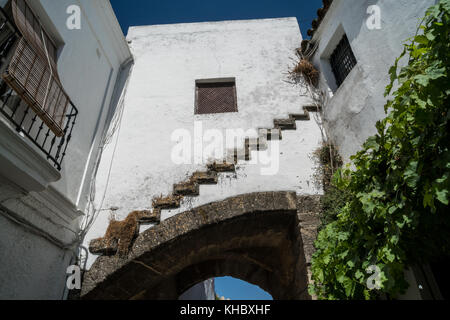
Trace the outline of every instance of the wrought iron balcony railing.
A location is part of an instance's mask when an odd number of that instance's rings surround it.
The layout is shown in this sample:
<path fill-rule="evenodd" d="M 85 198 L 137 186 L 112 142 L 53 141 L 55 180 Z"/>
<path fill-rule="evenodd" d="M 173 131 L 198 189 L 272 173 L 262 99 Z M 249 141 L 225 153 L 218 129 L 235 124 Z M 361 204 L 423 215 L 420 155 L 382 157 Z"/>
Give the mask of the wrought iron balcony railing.
<path fill-rule="evenodd" d="M 60 137 L 55 134 L 28 105 L 1 77 L 0 79 L 0 115 L 8 121 L 21 137 L 25 137 L 41 150 L 49 162 L 53 164 L 57 170 L 61 170 L 61 166 L 66 154 L 67 148 L 72 136 L 72 132 L 77 119 L 78 111 L 76 107 L 70 101 L 64 118 L 63 127 L 63 135 Z M 15 47 L 21 36 L 11 19 L 9 19 L 4 11 L 0 7 L 0 77 L 6 69 L 11 59 Z"/>

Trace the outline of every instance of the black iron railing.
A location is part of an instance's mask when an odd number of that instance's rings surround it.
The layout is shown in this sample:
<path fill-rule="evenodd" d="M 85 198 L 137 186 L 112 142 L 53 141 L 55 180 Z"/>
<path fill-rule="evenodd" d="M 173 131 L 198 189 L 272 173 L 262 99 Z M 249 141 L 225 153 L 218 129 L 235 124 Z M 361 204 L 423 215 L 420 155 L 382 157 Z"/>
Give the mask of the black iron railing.
<path fill-rule="evenodd" d="M 77 119 L 78 111 L 76 107 L 70 102 L 65 116 L 63 128 L 64 134 L 60 137 L 56 136 L 50 129 L 30 107 L 23 101 L 19 95 L 0 78 L 0 115 L 7 119 L 12 126 L 22 137 L 25 137 L 44 153 L 47 159 L 54 165 L 56 169 L 61 170 L 61 166 L 66 154 L 67 148 L 72 136 L 72 132 Z M 12 52 L 20 35 L 13 23 L 6 15 L 4 11 L 0 9 L 0 76 L 5 70 L 11 58 Z"/>

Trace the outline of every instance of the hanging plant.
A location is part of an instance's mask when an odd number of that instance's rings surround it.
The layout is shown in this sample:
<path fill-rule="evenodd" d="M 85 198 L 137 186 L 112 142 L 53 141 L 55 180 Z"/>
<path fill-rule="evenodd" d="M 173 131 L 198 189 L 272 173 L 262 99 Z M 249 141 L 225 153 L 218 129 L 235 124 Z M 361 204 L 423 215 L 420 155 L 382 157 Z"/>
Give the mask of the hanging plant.
<path fill-rule="evenodd" d="M 294 80 L 298 80 L 301 77 L 310 85 L 317 87 L 317 86 L 319 82 L 319 73 L 317 69 L 313 66 L 311 62 L 304 58 L 301 58 L 300 60 L 295 66 L 291 72 L 291 76 Z"/>

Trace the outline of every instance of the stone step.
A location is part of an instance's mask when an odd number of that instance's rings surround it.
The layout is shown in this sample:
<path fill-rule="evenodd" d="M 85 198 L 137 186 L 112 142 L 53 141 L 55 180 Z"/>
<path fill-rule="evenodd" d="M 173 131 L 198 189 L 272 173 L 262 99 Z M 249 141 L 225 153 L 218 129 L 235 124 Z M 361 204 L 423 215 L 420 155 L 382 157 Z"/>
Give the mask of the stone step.
<path fill-rule="evenodd" d="M 245 148 L 249 150 L 251 150 L 262 151 L 267 150 L 268 146 L 267 144 L 267 140 L 261 137 L 259 138 L 246 138 L 245 143 Z"/>
<path fill-rule="evenodd" d="M 274 120 L 274 124 L 275 128 L 278 128 L 282 130 L 296 130 L 296 126 L 295 119 L 291 118 L 287 119 L 278 119 Z"/>
<path fill-rule="evenodd" d="M 175 209 L 180 207 L 181 203 L 181 201 L 183 197 L 178 195 L 173 195 L 163 198 L 157 198 L 153 200 L 153 208 L 160 209 Z"/>
<path fill-rule="evenodd" d="M 98 238 L 90 241 L 89 246 L 89 252 L 96 255 L 115 255 L 118 249 L 118 242 L 116 239 Z"/>
<path fill-rule="evenodd" d="M 235 163 L 235 165 L 238 161 L 239 160 L 249 161 L 250 159 L 250 150 L 247 148 L 243 149 L 236 150 L 238 149 L 228 151 L 227 154 L 227 162 Z"/>
<path fill-rule="evenodd" d="M 266 141 L 281 140 L 282 138 L 282 131 L 278 128 L 269 129 L 263 128 L 259 128 L 261 129 L 258 129 L 259 136 L 263 139 L 268 140 Z"/>
<path fill-rule="evenodd" d="M 218 177 L 217 172 L 211 171 L 203 172 L 197 171 L 199 172 L 196 172 L 192 175 L 191 180 L 194 181 L 198 184 L 206 185 L 213 184 L 217 184 L 218 182 Z"/>
<path fill-rule="evenodd" d="M 310 119 L 310 117 L 309 112 L 305 112 L 304 114 L 291 114 L 290 117 L 296 121 L 309 121 Z"/>
<path fill-rule="evenodd" d="M 195 182 L 190 182 L 175 184 L 173 188 L 173 194 L 179 196 L 198 196 L 199 194 L 199 185 Z"/>
<path fill-rule="evenodd" d="M 145 210 L 134 211 L 128 214 L 128 215 L 123 221 L 110 220 L 107 230 L 104 237 L 91 240 L 89 244 L 89 249 L 92 254 L 113 255 L 117 253 L 121 255 L 128 253 L 129 248 L 132 243 L 134 238 L 138 233 L 140 224 L 153 223 L 159 223 L 160 221 L 161 209 L 154 209 L 153 211 Z"/>
<path fill-rule="evenodd" d="M 208 164 L 208 169 L 211 171 L 220 173 L 223 172 L 235 172 L 235 164 L 233 163 L 226 163 L 228 162 L 222 163 L 217 163 L 215 162 L 211 164 Z"/>
<path fill-rule="evenodd" d="M 322 107 L 320 106 L 304 106 L 303 109 L 304 111 L 309 112 L 320 112 L 322 111 Z"/>
<path fill-rule="evenodd" d="M 160 222 L 161 210 L 159 209 L 155 209 L 152 211 L 141 211 L 141 212 L 138 217 L 139 224 L 140 223 L 158 223 Z"/>

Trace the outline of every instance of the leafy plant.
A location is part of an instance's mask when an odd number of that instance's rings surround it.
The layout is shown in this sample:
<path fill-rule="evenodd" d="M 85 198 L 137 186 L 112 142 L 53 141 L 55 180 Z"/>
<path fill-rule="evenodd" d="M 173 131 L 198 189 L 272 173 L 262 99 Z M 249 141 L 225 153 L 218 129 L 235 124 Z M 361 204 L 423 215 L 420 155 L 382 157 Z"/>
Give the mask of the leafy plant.
<path fill-rule="evenodd" d="M 332 144 L 324 143 L 315 153 L 316 158 L 319 160 L 320 165 L 317 169 L 316 175 L 317 179 L 321 181 L 324 190 L 324 194 L 321 198 L 321 208 L 320 217 L 322 228 L 333 221 L 337 220 L 337 214 L 342 207 L 351 199 L 351 193 L 346 190 L 339 189 L 332 184 L 333 173 L 337 170 L 342 167 L 343 163 L 342 159 L 336 147 Z"/>
<path fill-rule="evenodd" d="M 331 184 L 321 199 L 321 215 L 320 217 L 321 221 L 321 225 L 320 229 L 323 229 L 327 225 L 332 222 L 337 220 L 338 214 L 342 209 L 351 199 L 352 195 L 349 191 L 340 189 L 332 185 Z"/>
<path fill-rule="evenodd" d="M 310 287 L 310 292 L 322 299 L 375 299 L 383 292 L 394 298 L 406 291 L 408 285 L 404 278 L 404 270 L 411 264 L 429 261 L 438 256 L 450 254 L 450 213 L 448 209 L 450 184 L 450 144 L 449 127 L 450 85 L 448 76 L 450 67 L 450 0 L 443 0 L 428 10 L 418 33 L 404 46 L 404 51 L 390 70 L 391 81 L 386 90 L 385 96 L 390 96 L 395 84 L 397 88 L 384 108 L 388 116 L 376 124 L 377 134 L 367 140 L 361 151 L 351 158 L 356 169 L 352 170 L 348 166 L 336 172 L 333 183 L 339 190 L 350 193 L 349 200 L 338 211 L 337 217 L 319 233 L 312 262 L 312 278 L 315 284 Z M 377 266 L 380 289 L 370 290 L 367 285 L 369 266 Z M 406 57 L 410 59 L 406 67 L 399 68 L 399 62 Z"/>

